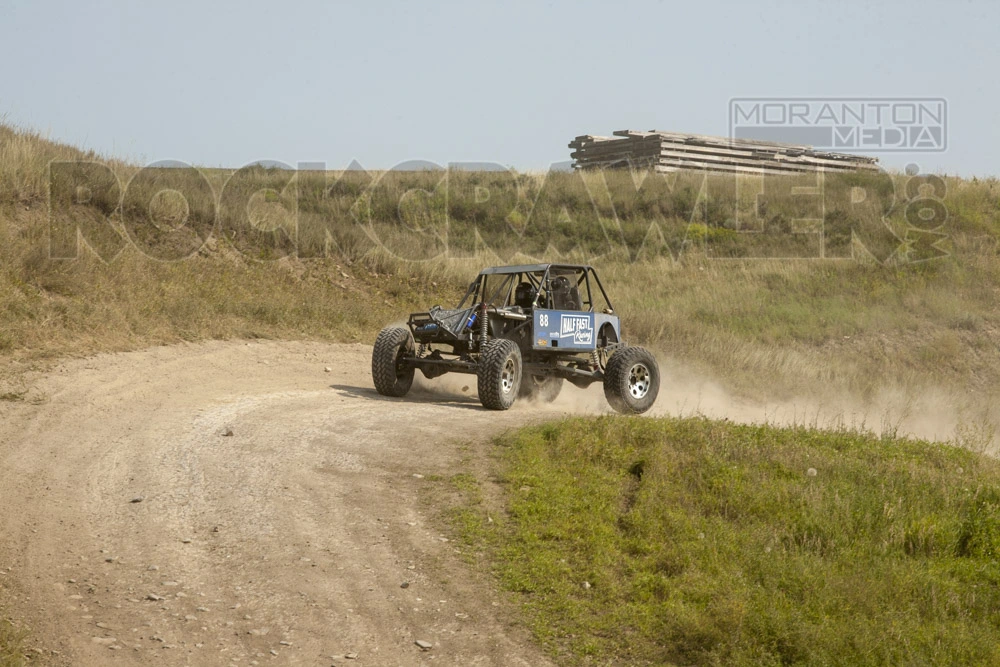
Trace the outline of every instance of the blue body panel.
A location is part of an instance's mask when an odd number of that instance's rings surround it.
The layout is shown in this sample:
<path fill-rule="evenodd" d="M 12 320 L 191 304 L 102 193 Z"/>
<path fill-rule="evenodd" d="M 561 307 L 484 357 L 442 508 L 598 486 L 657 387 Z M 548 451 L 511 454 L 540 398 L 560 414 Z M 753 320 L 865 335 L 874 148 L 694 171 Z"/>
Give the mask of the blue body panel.
<path fill-rule="evenodd" d="M 605 323 L 611 323 L 617 336 L 620 332 L 617 316 L 594 312 L 535 309 L 533 313 L 533 335 L 532 348 L 538 350 L 554 349 L 561 350 L 595 350 L 600 329 Z"/>

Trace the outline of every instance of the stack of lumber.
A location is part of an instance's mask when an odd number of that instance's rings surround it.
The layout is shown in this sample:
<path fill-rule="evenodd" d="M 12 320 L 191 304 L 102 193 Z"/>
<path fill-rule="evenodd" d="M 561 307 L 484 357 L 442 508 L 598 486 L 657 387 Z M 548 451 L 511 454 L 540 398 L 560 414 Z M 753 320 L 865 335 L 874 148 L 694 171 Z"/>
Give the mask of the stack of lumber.
<path fill-rule="evenodd" d="M 878 170 L 877 158 L 841 153 L 814 150 L 811 146 L 656 131 L 645 132 L 622 130 L 613 132 L 614 137 L 586 135 L 578 136 L 569 145 L 575 169 L 592 169 L 625 167 L 650 168 L 664 172 L 683 170 L 785 174 L 820 171 L 841 171 Z"/>

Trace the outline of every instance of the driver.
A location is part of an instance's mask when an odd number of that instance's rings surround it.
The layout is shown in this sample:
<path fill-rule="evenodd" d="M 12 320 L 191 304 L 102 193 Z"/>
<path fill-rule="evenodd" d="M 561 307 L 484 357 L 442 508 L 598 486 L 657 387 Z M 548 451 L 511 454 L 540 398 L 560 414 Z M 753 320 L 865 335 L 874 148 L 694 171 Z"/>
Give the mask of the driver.
<path fill-rule="evenodd" d="M 518 284 L 515 290 L 515 305 L 524 309 L 528 309 L 532 308 L 537 292 L 533 285 L 529 282 L 525 281 Z"/>

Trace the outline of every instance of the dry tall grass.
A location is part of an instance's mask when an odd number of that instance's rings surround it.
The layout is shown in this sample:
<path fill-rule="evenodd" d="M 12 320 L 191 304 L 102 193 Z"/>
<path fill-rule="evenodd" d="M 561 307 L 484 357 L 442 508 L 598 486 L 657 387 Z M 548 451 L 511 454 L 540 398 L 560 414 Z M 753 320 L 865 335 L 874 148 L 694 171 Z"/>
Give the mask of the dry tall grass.
<path fill-rule="evenodd" d="M 631 173 L 543 174 L 452 172 L 293 172 L 252 166 L 237 171 L 139 168 L 47 141 L 27 131 L 0 126 L 0 297 L 4 305 L 0 349 L 8 359 L 31 359 L 210 337 L 269 336 L 369 340 L 381 325 L 402 316 L 408 308 L 449 301 L 482 265 L 534 259 L 590 261 L 599 267 L 631 339 L 660 349 L 716 375 L 741 392 L 798 393 L 818 385 L 869 395 L 881 385 L 939 384 L 985 392 L 1000 386 L 1000 357 L 996 351 L 1000 193 L 998 182 L 947 178 L 916 183 L 901 175 L 852 175 L 762 179 Z M 941 202 L 936 221 L 918 222 L 914 202 Z M 96 161 L 101 164 L 65 165 L 67 160 Z"/>

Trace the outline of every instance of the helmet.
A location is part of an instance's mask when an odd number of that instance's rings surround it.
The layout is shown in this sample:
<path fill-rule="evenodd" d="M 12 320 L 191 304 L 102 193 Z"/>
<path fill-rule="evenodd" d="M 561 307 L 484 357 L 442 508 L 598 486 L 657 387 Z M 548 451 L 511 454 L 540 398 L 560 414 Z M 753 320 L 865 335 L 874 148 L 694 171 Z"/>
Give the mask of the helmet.
<path fill-rule="evenodd" d="M 515 305 L 525 308 L 531 308 L 533 304 L 536 295 L 536 291 L 533 285 L 529 282 L 524 281 L 518 284 L 515 290 Z"/>

